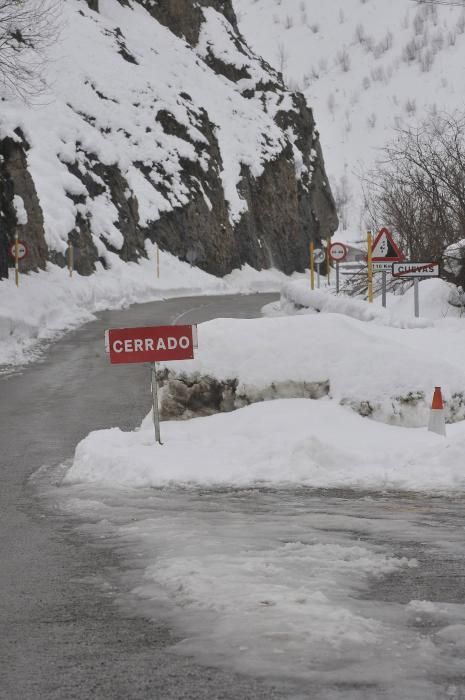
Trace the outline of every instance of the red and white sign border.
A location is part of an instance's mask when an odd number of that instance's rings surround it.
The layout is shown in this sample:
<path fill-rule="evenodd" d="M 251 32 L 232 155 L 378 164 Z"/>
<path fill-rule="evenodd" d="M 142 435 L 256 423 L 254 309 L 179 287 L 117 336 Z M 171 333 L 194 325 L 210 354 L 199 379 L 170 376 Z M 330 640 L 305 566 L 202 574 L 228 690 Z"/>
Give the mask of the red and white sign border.
<path fill-rule="evenodd" d="M 340 262 L 344 261 L 347 256 L 348 252 L 348 248 L 347 247 L 344 243 L 338 242 L 335 242 L 331 243 L 328 250 L 328 254 L 330 258 L 333 262 Z M 333 254 L 332 249 L 336 246 L 340 246 L 343 248 L 344 252 L 343 257 L 334 257 Z"/>
<path fill-rule="evenodd" d="M 28 256 L 29 250 L 27 245 L 23 240 L 19 240 L 10 244 L 9 251 L 11 257 L 16 261 L 16 247 L 18 244 L 18 260 L 23 260 Z M 20 254 L 21 248 L 22 248 L 24 253 Z"/>

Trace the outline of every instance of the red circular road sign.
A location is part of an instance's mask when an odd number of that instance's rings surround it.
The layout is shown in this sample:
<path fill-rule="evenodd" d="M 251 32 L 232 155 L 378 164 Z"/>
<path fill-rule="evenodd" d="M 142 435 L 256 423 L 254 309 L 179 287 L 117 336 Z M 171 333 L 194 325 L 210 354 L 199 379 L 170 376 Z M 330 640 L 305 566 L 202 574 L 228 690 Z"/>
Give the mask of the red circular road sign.
<path fill-rule="evenodd" d="M 18 259 L 21 260 L 27 257 L 28 253 L 28 249 L 26 243 L 20 240 L 18 242 Z M 10 246 L 10 254 L 12 258 L 16 259 L 16 242 L 13 242 Z"/>
<path fill-rule="evenodd" d="M 348 252 L 346 247 L 343 243 L 335 242 L 330 245 L 329 250 L 329 257 L 335 262 L 339 262 L 343 261 L 346 257 Z"/>

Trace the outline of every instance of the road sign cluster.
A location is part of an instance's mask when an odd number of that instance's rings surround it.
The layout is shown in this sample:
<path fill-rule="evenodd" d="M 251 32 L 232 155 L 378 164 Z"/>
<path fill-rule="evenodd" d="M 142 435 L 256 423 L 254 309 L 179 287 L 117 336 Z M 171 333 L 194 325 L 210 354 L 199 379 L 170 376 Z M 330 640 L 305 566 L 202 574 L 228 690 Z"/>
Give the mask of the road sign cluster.
<path fill-rule="evenodd" d="M 414 279 L 414 316 L 419 317 L 419 279 L 439 277 L 439 262 L 420 262 L 407 260 L 395 242 L 388 228 L 382 228 L 374 240 L 368 262 L 369 297 L 372 302 L 372 285 L 371 278 L 372 272 L 383 272 L 382 289 L 382 305 L 386 307 L 386 273 L 390 272 L 395 279 Z"/>

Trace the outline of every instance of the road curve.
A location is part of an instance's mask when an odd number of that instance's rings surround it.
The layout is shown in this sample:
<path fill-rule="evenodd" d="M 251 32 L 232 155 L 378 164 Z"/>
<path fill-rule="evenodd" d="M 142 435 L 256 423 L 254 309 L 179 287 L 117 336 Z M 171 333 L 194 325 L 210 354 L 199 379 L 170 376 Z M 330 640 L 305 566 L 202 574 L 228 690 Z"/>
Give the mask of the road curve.
<path fill-rule="evenodd" d="M 41 509 L 28 480 L 40 466 L 59 464 L 71 456 L 75 446 L 90 430 L 113 426 L 132 430 L 150 408 L 148 367 L 141 365 L 110 367 L 104 354 L 103 331 L 109 327 L 201 322 L 219 316 L 258 317 L 261 307 L 275 299 L 276 295 L 257 295 L 181 298 L 135 306 L 126 310 L 100 313 L 99 319 L 62 338 L 50 348 L 42 362 L 26 367 L 22 372 L 0 378 L 0 419 L 1 431 L 0 476 L 0 696 L 1 700 L 130 700 L 211 699 L 238 700 L 282 698 L 280 691 L 258 681 L 226 671 L 201 667 L 166 650 L 173 641 L 168 628 L 119 610 L 109 598 L 87 583 L 102 568 L 118 566 L 117 554 L 101 549 L 77 531 L 62 513 L 51 514 Z"/>

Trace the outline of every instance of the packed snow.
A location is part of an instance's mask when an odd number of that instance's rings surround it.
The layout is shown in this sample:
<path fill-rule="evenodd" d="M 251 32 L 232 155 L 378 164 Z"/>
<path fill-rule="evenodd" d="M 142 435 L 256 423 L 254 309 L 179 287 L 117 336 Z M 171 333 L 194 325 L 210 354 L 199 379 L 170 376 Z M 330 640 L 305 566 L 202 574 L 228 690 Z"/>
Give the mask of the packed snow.
<path fill-rule="evenodd" d="M 347 237 L 358 237 L 364 222 L 363 201 L 359 177 L 372 167 L 386 142 L 394 137 L 395 129 L 415 124 L 430 111 L 463 111 L 462 75 L 465 49 L 465 9 L 462 2 L 412 2 L 404 0 L 334 0 L 324 3 L 312 0 L 233 0 L 241 30 L 250 46 L 283 73 L 289 85 L 304 92 L 316 115 L 328 174 L 338 205 L 342 229 L 347 229 Z"/>
<path fill-rule="evenodd" d="M 334 287 L 327 289 L 317 289 L 311 290 L 307 281 L 302 279 L 288 282 L 281 290 L 281 309 L 289 314 L 299 309 L 328 313 L 340 313 L 364 321 L 374 321 L 379 324 L 395 327 L 411 328 L 432 327 L 434 323 L 442 320 L 462 318 L 464 314 L 464 305 L 452 303 L 460 297 L 457 287 L 440 279 L 423 280 L 419 285 L 419 318 L 414 318 L 414 285 L 399 290 L 404 293 L 392 293 L 388 291 L 386 297 L 386 308 L 382 308 L 382 299 L 379 294 L 371 305 L 364 299 L 356 296 L 336 295 Z M 457 329 L 462 324 L 456 324 Z"/>
<path fill-rule="evenodd" d="M 247 487 L 268 484 L 283 485 L 296 484 L 317 487 L 343 487 L 372 489 L 435 490 L 465 491 L 465 473 L 463 467 L 463 453 L 465 446 L 465 423 L 449 426 L 447 440 L 422 428 L 413 429 L 387 425 L 366 419 L 328 400 L 286 399 L 255 404 L 230 413 L 181 421 L 162 423 L 162 446 L 155 445 L 152 416 L 148 415 L 137 432 L 124 432 L 117 428 L 93 432 L 77 446 L 73 464 L 64 478 L 65 483 L 89 483 L 141 487 L 159 487 L 171 484 Z"/>
<path fill-rule="evenodd" d="M 199 348 L 195 359 L 179 363 L 163 363 L 173 377 L 212 377 L 221 382 L 237 380 L 236 396 L 244 403 L 279 397 L 291 398 L 312 395 L 309 388 L 318 387 L 333 400 L 380 421 L 407 426 L 427 425 L 433 387 L 441 385 L 446 403 L 446 417 L 451 423 L 465 418 L 465 370 L 463 364 L 465 349 L 465 325 L 457 315 L 460 310 L 447 304 L 451 286 L 440 280 L 423 281 L 419 286 L 425 318 L 413 318 L 413 290 L 401 296 L 389 295 L 390 310 L 361 300 L 334 296 L 331 289 L 310 291 L 306 280 L 285 284 L 282 296 L 285 309 L 291 297 L 298 304 L 308 303 L 310 313 L 260 319 L 219 319 L 201 325 L 198 332 Z"/>
<path fill-rule="evenodd" d="M 198 376 L 237 380 L 237 393 L 257 403 L 233 412 L 182 422 L 163 423 L 166 445 L 154 447 L 150 416 L 145 419 L 139 431 L 126 433 L 116 428 L 93 433 L 79 444 L 67 480 L 158 486 L 173 482 L 241 486 L 263 483 L 291 483 L 318 486 L 429 490 L 434 488 L 464 490 L 465 480 L 461 461 L 465 438 L 465 371 L 462 363 L 465 352 L 465 328 L 460 318 L 431 320 L 427 323 L 403 327 L 388 315 L 359 313 L 365 302 L 359 301 L 355 311 L 347 299 L 333 299 L 330 287 L 324 292 L 309 294 L 310 302 L 324 293 L 336 307 L 319 313 L 260 319 L 219 319 L 199 325 L 196 359 L 161 366 L 186 377 Z M 447 440 L 426 432 L 434 386 L 441 386 L 446 404 L 445 417 L 449 423 Z M 448 285 L 440 280 L 422 282 L 424 305 L 431 317 L 438 313 L 438 298 L 446 303 Z M 300 386 L 313 383 L 328 385 L 324 398 L 318 400 L 296 399 Z M 265 401 L 270 386 L 276 390 L 272 397 L 287 396 L 286 400 Z M 407 293 L 398 304 L 402 317 L 409 297 Z"/>

